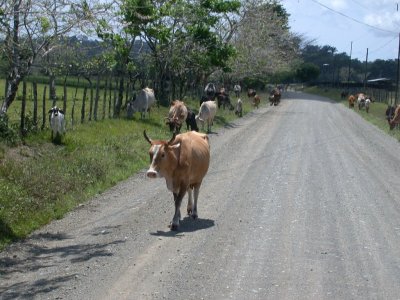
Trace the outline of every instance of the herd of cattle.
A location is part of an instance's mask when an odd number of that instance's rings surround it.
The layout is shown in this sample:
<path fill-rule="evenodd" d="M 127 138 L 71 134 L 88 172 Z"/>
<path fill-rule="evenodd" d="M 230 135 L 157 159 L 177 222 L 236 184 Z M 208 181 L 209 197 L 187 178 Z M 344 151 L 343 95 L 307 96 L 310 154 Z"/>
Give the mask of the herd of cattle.
<path fill-rule="evenodd" d="M 201 97 L 199 111 L 197 115 L 191 109 L 187 107 L 185 103 L 179 100 L 172 101 L 170 107 L 168 117 L 165 118 L 167 124 L 172 132 L 180 133 L 183 122 L 186 122 L 187 130 L 195 131 L 199 131 L 199 123 L 203 131 L 206 124 L 209 133 L 218 109 L 224 109 L 235 110 L 235 114 L 241 117 L 243 114 L 243 103 L 240 97 L 242 88 L 237 83 L 234 87 L 234 92 L 237 99 L 235 107 L 232 104 L 229 95 L 223 87 L 217 90 L 213 83 L 208 83 L 205 88 L 203 97 Z M 153 89 L 146 87 L 138 92 L 134 100 L 127 102 L 126 108 L 127 118 L 132 118 L 135 112 L 139 112 L 141 120 L 146 117 L 146 112 L 150 118 L 150 109 L 156 102 L 155 94 Z M 49 112 L 49 118 L 51 130 L 51 138 L 53 142 L 61 143 L 61 137 L 65 134 L 65 116 L 63 111 L 55 105 Z M 249 89 L 247 94 L 253 105 L 258 108 L 261 99 L 254 89 Z M 272 105 L 279 105 L 281 90 L 276 88 L 272 91 L 269 99 Z"/>
<path fill-rule="evenodd" d="M 207 133 L 209 133 L 218 109 L 224 109 L 235 110 L 235 114 L 242 117 L 243 103 L 240 97 L 241 91 L 240 85 L 234 85 L 234 91 L 237 99 L 236 106 L 232 105 L 229 95 L 223 87 L 217 90 L 214 84 L 208 83 L 204 90 L 204 94 L 201 98 L 199 110 L 197 115 L 180 100 L 171 101 L 168 115 L 165 119 L 168 126 L 173 135 L 169 141 L 151 139 L 144 130 L 144 137 L 151 145 L 149 150 L 150 160 L 150 166 L 146 173 L 147 178 L 165 178 L 167 187 L 173 194 L 175 206 L 175 212 L 170 226 L 171 230 L 177 230 L 181 219 L 180 207 L 184 196 L 188 194 L 187 214 L 195 219 L 198 217 L 197 204 L 201 184 L 209 168 L 210 156 L 210 148 L 207 134 L 199 133 L 198 123 L 203 129 L 207 123 Z M 150 107 L 156 102 L 154 91 L 149 88 L 143 88 L 137 95 L 135 101 L 130 101 L 127 105 L 127 114 L 129 118 L 136 112 L 140 112 L 141 118 L 145 118 L 146 111 L 150 115 Z M 56 107 L 49 110 L 52 133 L 52 140 L 64 134 L 65 130 L 65 121 L 64 112 Z M 348 96 L 349 107 L 354 108 L 356 102 L 360 110 L 364 108 L 368 113 L 372 98 L 362 93 Z M 396 107 L 390 106 L 385 113 L 391 129 L 400 123 L 400 104 Z M 247 95 L 254 107 L 258 109 L 261 98 L 254 89 L 248 89 Z M 269 98 L 270 105 L 279 105 L 281 96 L 281 89 L 276 88 L 271 91 Z M 188 131 L 180 134 L 181 127 L 185 121 Z"/>
<path fill-rule="evenodd" d="M 227 109 L 233 111 L 240 117 L 243 115 L 243 102 L 240 97 L 242 89 L 240 85 L 234 85 L 234 91 L 236 98 L 235 107 L 232 103 L 229 95 L 223 86 L 218 91 L 214 83 L 208 83 L 204 89 L 204 93 L 200 100 L 197 116 L 194 111 L 186 105 L 183 101 L 175 100 L 171 102 L 168 115 L 165 119 L 166 125 L 168 125 L 171 132 L 179 133 L 182 127 L 183 123 L 186 123 L 187 130 L 195 131 L 199 131 L 199 125 L 204 131 L 206 126 L 207 133 L 211 132 L 211 128 L 218 109 Z M 140 112 L 141 118 L 145 118 L 146 111 L 150 114 L 150 107 L 156 102 L 153 89 L 145 88 L 139 92 L 134 101 L 127 102 L 127 115 L 130 119 L 135 112 Z M 258 109 L 261 99 L 255 90 L 249 88 L 247 95 L 254 107 Z M 281 89 L 276 88 L 272 90 L 269 98 L 271 105 L 279 105 L 281 94 Z"/>
<path fill-rule="evenodd" d="M 201 98 L 199 110 L 197 115 L 180 100 L 175 100 L 171 104 L 166 122 L 173 134 L 172 138 L 168 141 L 162 140 L 152 140 L 144 130 L 143 135 L 150 145 L 149 153 L 150 159 L 150 166 L 146 173 L 147 178 L 165 178 L 167 189 L 172 192 L 175 205 L 175 211 L 170 226 L 171 230 L 178 230 L 181 218 L 180 206 L 184 197 L 188 193 L 188 198 L 187 211 L 188 215 L 194 219 L 198 218 L 197 205 L 200 188 L 204 177 L 208 171 L 210 159 L 210 148 L 207 134 L 199 133 L 197 122 L 201 125 L 204 131 L 204 124 L 207 123 L 207 132 L 210 132 L 213 121 L 218 109 L 223 108 L 233 109 L 238 116 L 242 116 L 243 103 L 240 98 L 241 88 L 238 84 L 234 86 L 234 91 L 237 98 L 236 107 L 232 105 L 229 96 L 223 87 L 217 91 L 214 84 L 208 83 L 204 90 L 204 96 Z M 254 106 L 258 108 L 261 99 L 255 90 L 248 90 L 248 96 Z M 271 105 L 278 105 L 280 98 L 280 91 L 276 88 L 270 95 Z M 187 132 L 179 134 L 184 121 L 187 126 Z"/>
<path fill-rule="evenodd" d="M 355 95 L 350 95 L 348 96 L 348 100 L 349 108 L 354 108 L 356 103 L 357 103 L 359 111 L 360 110 L 364 108 L 368 114 L 371 102 L 373 102 L 371 97 L 363 93 L 359 93 Z M 387 121 L 388 121 L 389 127 L 392 130 L 397 126 L 400 124 L 400 105 L 395 106 L 391 105 L 388 105 L 388 106 L 385 113 Z M 342 92 L 341 96 L 345 98 L 345 92 Z"/>

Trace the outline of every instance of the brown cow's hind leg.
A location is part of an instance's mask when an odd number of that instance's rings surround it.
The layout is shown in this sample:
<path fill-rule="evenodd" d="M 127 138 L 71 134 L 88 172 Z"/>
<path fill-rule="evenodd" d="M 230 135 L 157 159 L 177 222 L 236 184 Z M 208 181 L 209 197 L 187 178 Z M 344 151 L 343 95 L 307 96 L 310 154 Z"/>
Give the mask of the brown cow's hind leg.
<path fill-rule="evenodd" d="M 197 219 L 198 218 L 197 205 L 198 197 L 199 195 L 200 185 L 194 187 L 194 203 L 192 213 L 191 215 L 193 219 Z"/>

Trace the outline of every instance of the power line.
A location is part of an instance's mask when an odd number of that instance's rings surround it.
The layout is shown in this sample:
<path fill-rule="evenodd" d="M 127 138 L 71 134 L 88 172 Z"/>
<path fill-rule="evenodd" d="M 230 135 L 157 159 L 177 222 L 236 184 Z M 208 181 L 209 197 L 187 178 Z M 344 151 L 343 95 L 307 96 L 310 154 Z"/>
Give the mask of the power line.
<path fill-rule="evenodd" d="M 383 29 L 363 22 L 356 19 L 345 14 L 335 10 L 323 4 L 316 0 L 310 0 L 313 2 L 333 12 L 338 14 L 355 22 L 374 29 L 393 34 L 396 34 L 397 36 L 397 33 L 392 31 Z"/>
<path fill-rule="evenodd" d="M 357 4 L 361 7 L 363 7 L 363 8 L 368 10 L 370 9 L 363 4 L 358 1 L 354 0 L 350 0 Z"/>
<path fill-rule="evenodd" d="M 377 48 L 374 49 L 370 52 L 376 52 L 380 50 L 385 47 L 391 43 L 398 38 L 397 37 L 396 35 L 395 37 L 394 37 L 390 40 Z"/>

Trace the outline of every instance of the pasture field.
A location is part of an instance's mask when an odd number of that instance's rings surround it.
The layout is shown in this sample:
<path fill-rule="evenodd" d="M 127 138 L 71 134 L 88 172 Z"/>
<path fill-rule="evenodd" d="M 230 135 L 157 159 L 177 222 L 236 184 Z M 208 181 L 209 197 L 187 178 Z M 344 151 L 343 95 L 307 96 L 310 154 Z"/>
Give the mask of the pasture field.
<path fill-rule="evenodd" d="M 357 106 L 353 109 L 355 113 L 357 113 L 369 122 L 373 124 L 379 128 L 387 134 L 391 135 L 399 141 L 400 141 L 400 129 L 390 130 L 386 117 L 385 113 L 387 108 L 387 103 L 379 102 L 374 102 L 370 104 L 369 114 L 363 109 L 359 110 Z M 313 87 L 305 88 L 304 92 L 320 95 L 331 99 L 343 104 L 348 108 L 348 99 L 341 99 L 340 94 L 342 90 L 334 88 L 330 88 L 326 91 L 324 89 L 314 86 Z"/>
<path fill-rule="evenodd" d="M 60 145 L 54 145 L 50 140 L 50 130 L 46 128 L 30 134 L 14 148 L 0 140 L 0 250 L 12 241 L 26 237 L 31 232 L 55 219 L 61 218 L 71 209 L 84 204 L 87 200 L 113 186 L 118 182 L 124 180 L 148 166 L 148 144 L 143 137 L 143 129 L 153 138 L 169 139 L 171 135 L 164 119 L 168 114 L 168 107 L 153 107 L 150 119 L 141 120 L 137 112 L 133 119 L 123 117 L 116 119 L 105 118 L 80 124 L 80 108 L 81 100 L 76 100 L 77 124 L 72 128 L 68 114 L 72 106 L 71 98 L 75 91 L 72 87 L 68 93 L 67 114 L 67 132 Z M 234 112 L 220 109 L 217 114 L 213 129 L 226 125 L 236 119 Z M 20 100 L 15 100 L 9 111 L 12 120 L 19 118 Z M 199 99 L 184 99 L 185 103 L 194 110 L 198 109 Z M 244 115 L 253 109 L 243 93 Z M 267 96 L 263 95 L 263 105 L 267 104 Z M 232 105 L 237 100 L 231 96 Z M 28 113 L 32 107 L 27 106 Z M 39 86 L 38 91 L 44 90 Z M 0 90 L 4 90 L 4 83 Z M 63 94 L 60 89 L 58 95 Z M 182 131 L 186 131 L 185 124 Z"/>

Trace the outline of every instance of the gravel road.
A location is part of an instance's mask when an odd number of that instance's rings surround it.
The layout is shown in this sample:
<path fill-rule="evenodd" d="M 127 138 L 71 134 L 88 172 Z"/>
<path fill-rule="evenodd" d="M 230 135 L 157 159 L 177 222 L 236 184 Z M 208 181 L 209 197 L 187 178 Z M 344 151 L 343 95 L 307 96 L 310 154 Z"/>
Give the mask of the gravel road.
<path fill-rule="evenodd" d="M 288 91 L 277 108 L 266 105 L 210 135 L 211 164 L 199 195 L 199 220 L 183 219 L 179 231 L 171 232 L 168 227 L 174 208 L 172 195 L 166 189 L 165 181 L 146 179 L 143 172 L 128 179 L 76 209 L 61 220 L 56 221 L 31 235 L 26 241 L 12 245 L 0 254 L 0 299 L 247 299 L 400 299 L 400 144 L 344 106 L 320 97 Z M 185 213 L 186 198 L 181 209 Z"/>

